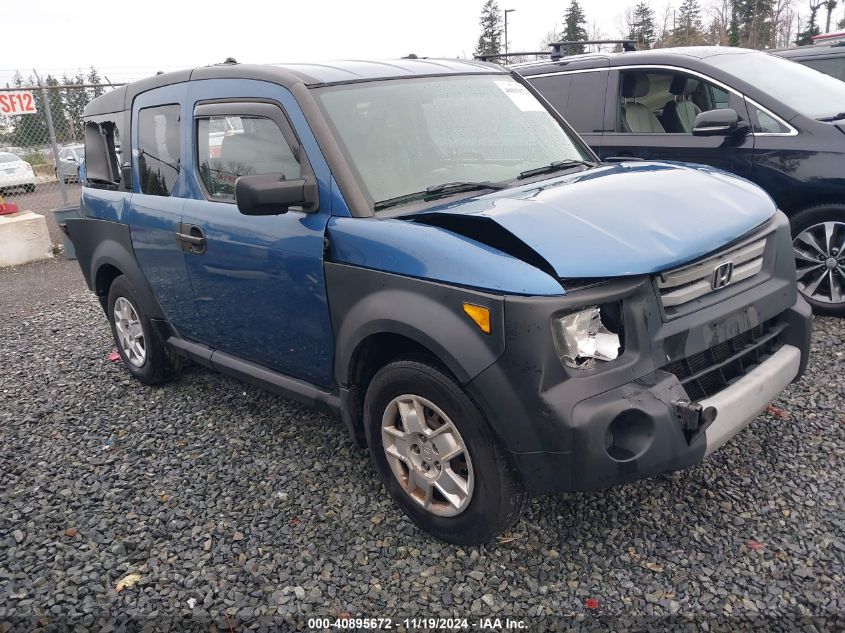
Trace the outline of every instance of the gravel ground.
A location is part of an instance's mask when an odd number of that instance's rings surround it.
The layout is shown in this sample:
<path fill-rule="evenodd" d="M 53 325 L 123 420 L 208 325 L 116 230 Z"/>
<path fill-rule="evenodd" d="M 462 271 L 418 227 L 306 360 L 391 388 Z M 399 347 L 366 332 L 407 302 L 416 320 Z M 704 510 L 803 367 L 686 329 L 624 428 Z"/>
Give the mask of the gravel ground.
<path fill-rule="evenodd" d="M 342 425 L 307 408 L 194 366 L 165 388 L 149 388 L 130 380 L 119 364 L 105 360 L 113 346 L 105 318 L 72 262 L 52 261 L 0 273 L 0 432 L 0 633 L 74 623 L 83 631 L 111 626 L 235 631 L 276 626 L 307 630 L 311 615 L 390 617 L 466 617 L 471 628 L 481 616 L 518 618 L 528 630 L 595 628 L 778 629 L 816 631 L 845 628 L 845 380 L 845 322 L 817 319 L 810 371 L 763 416 L 708 461 L 688 471 L 604 491 L 535 499 L 513 533 L 486 547 L 460 548 L 437 542 L 420 533 L 386 500 L 365 453 L 353 448 Z"/>

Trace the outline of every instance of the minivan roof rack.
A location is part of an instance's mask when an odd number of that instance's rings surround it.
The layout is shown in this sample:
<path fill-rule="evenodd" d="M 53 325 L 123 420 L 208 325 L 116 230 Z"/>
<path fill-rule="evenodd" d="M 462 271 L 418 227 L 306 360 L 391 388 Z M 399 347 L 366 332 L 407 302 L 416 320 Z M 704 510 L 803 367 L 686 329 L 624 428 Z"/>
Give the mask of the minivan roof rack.
<path fill-rule="evenodd" d="M 630 39 L 615 39 L 613 40 L 564 41 L 549 43 L 550 51 L 530 51 L 514 53 L 488 54 L 476 55 L 475 58 L 482 61 L 489 61 L 495 59 L 504 59 L 529 55 L 550 55 L 552 61 L 556 61 L 562 59 L 566 54 L 564 48 L 583 45 L 620 44 L 624 52 L 632 52 L 637 50 L 635 41 Z"/>

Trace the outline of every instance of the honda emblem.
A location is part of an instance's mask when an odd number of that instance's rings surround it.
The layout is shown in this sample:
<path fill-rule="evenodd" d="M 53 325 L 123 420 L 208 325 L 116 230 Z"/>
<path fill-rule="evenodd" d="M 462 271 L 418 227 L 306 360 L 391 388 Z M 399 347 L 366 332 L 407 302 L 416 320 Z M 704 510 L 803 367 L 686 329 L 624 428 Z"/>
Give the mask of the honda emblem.
<path fill-rule="evenodd" d="M 733 261 L 727 261 L 715 267 L 711 281 L 711 286 L 713 290 L 721 289 L 729 285 L 731 281 L 733 273 Z"/>

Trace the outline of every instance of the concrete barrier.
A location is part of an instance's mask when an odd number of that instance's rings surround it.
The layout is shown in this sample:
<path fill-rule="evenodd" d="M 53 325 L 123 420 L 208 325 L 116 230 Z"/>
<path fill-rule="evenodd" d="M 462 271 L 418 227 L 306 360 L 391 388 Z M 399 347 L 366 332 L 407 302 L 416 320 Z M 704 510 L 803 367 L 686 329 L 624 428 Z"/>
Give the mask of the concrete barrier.
<path fill-rule="evenodd" d="M 14 214 L 0 216 L 0 268 L 28 263 L 34 261 L 53 258 L 52 244 L 49 234 L 45 217 L 27 211 Z"/>

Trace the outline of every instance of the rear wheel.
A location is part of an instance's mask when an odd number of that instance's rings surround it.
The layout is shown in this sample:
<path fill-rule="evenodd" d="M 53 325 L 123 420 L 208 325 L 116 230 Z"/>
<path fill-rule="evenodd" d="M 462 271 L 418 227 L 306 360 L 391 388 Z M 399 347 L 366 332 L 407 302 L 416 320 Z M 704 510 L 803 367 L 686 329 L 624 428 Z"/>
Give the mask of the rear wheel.
<path fill-rule="evenodd" d="M 112 331 L 118 352 L 126 368 L 133 377 L 146 384 L 159 384 L 172 378 L 181 368 L 181 359 L 170 351 L 154 330 L 148 317 L 143 310 L 131 285 L 125 276 L 119 275 L 112 283 L 109 290 L 107 306 Z"/>
<path fill-rule="evenodd" d="M 791 221 L 793 240 L 793 248 L 796 261 L 798 288 L 817 314 L 841 317 L 845 316 L 845 205 L 820 205 L 803 210 L 794 216 Z"/>
<path fill-rule="evenodd" d="M 457 544 L 477 544 L 487 542 L 516 523 L 528 496 L 479 410 L 456 381 L 440 369 L 424 362 L 402 359 L 387 365 L 376 374 L 368 388 L 365 404 L 365 429 L 372 459 L 391 497 L 420 528 L 443 540 Z"/>

